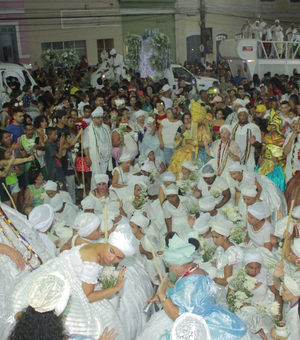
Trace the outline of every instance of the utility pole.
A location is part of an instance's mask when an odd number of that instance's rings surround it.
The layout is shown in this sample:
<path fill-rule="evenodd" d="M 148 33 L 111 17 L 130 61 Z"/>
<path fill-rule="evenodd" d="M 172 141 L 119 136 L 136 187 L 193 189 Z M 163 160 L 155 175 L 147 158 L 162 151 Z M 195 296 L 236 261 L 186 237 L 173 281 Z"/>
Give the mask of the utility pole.
<path fill-rule="evenodd" d="M 199 9 L 200 15 L 200 37 L 201 37 L 200 42 L 201 46 L 200 44 L 201 61 L 204 65 L 205 63 L 205 23 L 206 13 L 205 0 L 200 0 L 200 5 Z"/>

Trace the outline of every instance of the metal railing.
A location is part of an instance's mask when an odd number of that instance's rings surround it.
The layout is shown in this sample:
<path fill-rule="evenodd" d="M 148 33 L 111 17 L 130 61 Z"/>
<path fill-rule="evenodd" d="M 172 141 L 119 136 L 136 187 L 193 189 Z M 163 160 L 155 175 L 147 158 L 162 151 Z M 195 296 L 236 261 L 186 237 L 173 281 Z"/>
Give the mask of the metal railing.
<path fill-rule="evenodd" d="M 257 40 L 258 44 L 258 58 L 263 58 L 259 56 L 259 51 L 261 46 L 261 50 L 263 53 L 264 59 L 300 59 L 300 56 L 296 56 L 300 46 L 300 41 L 293 42 L 289 41 L 265 41 Z M 278 51 L 278 47 L 277 44 L 282 44 L 282 51 L 281 55 Z M 270 50 L 268 54 L 265 48 L 266 44 L 269 44 L 270 48 Z"/>

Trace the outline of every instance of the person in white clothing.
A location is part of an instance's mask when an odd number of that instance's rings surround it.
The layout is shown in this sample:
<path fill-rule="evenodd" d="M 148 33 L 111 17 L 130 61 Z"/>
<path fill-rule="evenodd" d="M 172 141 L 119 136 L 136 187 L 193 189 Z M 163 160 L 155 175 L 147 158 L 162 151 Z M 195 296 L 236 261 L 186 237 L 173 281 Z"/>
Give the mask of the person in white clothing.
<path fill-rule="evenodd" d="M 43 186 L 45 190 L 46 194 L 43 202 L 45 204 L 49 204 L 52 197 L 53 197 L 58 193 L 60 194 L 64 202 L 67 202 L 73 204 L 72 198 L 68 192 L 63 190 L 58 190 L 58 185 L 57 183 L 50 180 L 48 180 L 44 186 Z"/>
<path fill-rule="evenodd" d="M 126 71 L 127 69 L 124 63 L 123 57 L 119 54 L 118 55 L 115 49 L 112 49 L 110 52 L 111 59 L 110 63 L 112 66 L 115 76 L 115 77 L 118 81 L 124 79 L 126 76 Z"/>
<path fill-rule="evenodd" d="M 252 27 L 252 38 L 255 39 L 262 40 L 263 34 L 263 26 L 262 28 L 259 21 L 256 21 Z M 261 42 L 258 42 L 258 57 L 261 58 L 262 56 L 262 47 Z"/>
<path fill-rule="evenodd" d="M 167 84 L 162 87 L 162 97 L 161 99 L 164 103 L 165 110 L 166 110 L 173 107 L 173 103 L 171 98 L 172 92 L 170 85 Z"/>
<path fill-rule="evenodd" d="M 92 123 L 84 130 L 83 139 L 83 144 L 84 152 L 86 156 L 87 164 L 92 170 L 92 189 L 96 188 L 96 184 L 94 180 L 94 175 L 99 174 L 105 174 L 107 170 L 112 171 L 112 146 L 110 129 L 107 125 L 103 123 L 103 109 L 99 106 L 93 111 L 92 116 Z"/>
<path fill-rule="evenodd" d="M 248 171 L 253 171 L 256 165 L 254 156 L 255 148 L 259 148 L 261 145 L 261 132 L 258 126 L 248 121 L 249 115 L 249 111 L 245 108 L 240 108 L 238 111 L 238 118 L 239 120 L 237 124 L 233 126 L 232 133 L 232 140 L 236 142 L 239 146 L 241 151 L 241 164 L 246 165 Z"/>
<path fill-rule="evenodd" d="M 275 24 L 270 28 L 270 30 L 272 34 L 272 41 L 276 41 L 275 45 L 274 43 L 272 44 L 270 57 L 279 58 L 281 58 L 283 51 L 283 43 L 280 42 L 283 41 L 284 36 L 283 32 L 283 28 L 281 27 L 280 22 L 279 20 L 275 20 Z M 276 51 L 275 49 L 276 46 Z"/>
<path fill-rule="evenodd" d="M 285 154 L 287 158 L 286 161 L 286 183 L 294 176 L 296 172 L 300 170 L 300 161 L 298 155 L 300 148 L 300 135 L 299 131 L 300 129 L 300 125 L 297 121 L 297 127 L 296 131 L 291 132 L 287 137 L 283 145 L 283 150 L 284 156 Z"/>
<path fill-rule="evenodd" d="M 246 21 L 241 28 L 241 29 L 243 35 L 243 39 L 251 39 L 252 37 L 252 25 L 250 23 L 249 19 L 246 19 Z"/>
<path fill-rule="evenodd" d="M 290 28 L 287 29 L 285 34 L 287 38 L 287 42 L 288 41 L 292 42 L 296 40 L 297 38 L 298 31 L 296 27 L 295 29 L 295 25 L 293 22 L 290 27 Z M 293 54 L 293 44 L 288 44 L 287 47 L 287 58 L 292 58 Z"/>

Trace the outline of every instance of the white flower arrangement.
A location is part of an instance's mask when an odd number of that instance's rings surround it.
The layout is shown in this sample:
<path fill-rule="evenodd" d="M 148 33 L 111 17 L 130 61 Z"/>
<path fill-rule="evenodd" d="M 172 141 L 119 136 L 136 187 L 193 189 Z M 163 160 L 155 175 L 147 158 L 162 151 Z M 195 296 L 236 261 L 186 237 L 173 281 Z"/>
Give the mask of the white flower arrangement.
<path fill-rule="evenodd" d="M 235 224 L 235 225 L 239 225 L 242 221 L 242 217 L 239 213 L 239 208 L 236 206 L 231 205 L 233 204 L 228 204 L 228 205 L 221 209 L 221 211 L 227 219 Z"/>
<path fill-rule="evenodd" d="M 194 167 L 190 167 L 189 171 L 190 171 L 187 177 L 189 180 L 193 182 L 198 180 L 198 174 L 199 168 L 198 170 L 197 166 L 192 166 Z"/>
<path fill-rule="evenodd" d="M 50 49 L 46 49 L 48 50 L 42 52 L 41 57 L 46 67 L 47 66 L 53 66 L 57 63 L 59 63 L 60 57 L 58 52 L 54 50 Z"/>
<path fill-rule="evenodd" d="M 119 127 L 118 128 L 121 138 L 124 138 L 125 132 L 126 134 L 126 129 L 127 125 L 126 123 L 124 124 L 125 123 L 120 123 Z M 123 147 L 126 146 L 123 140 L 121 143 L 122 148 Z"/>
<path fill-rule="evenodd" d="M 185 104 L 186 100 L 186 98 L 182 95 L 180 95 L 177 99 L 179 104 L 182 104 L 180 105 Z"/>
<path fill-rule="evenodd" d="M 202 256 L 202 258 L 203 262 L 207 262 L 211 260 L 217 248 L 216 246 L 208 246 L 204 239 L 203 238 L 199 238 L 200 247 L 198 251 Z"/>
<path fill-rule="evenodd" d="M 23 101 L 18 101 L 20 102 L 17 102 L 13 105 L 16 107 L 24 106 L 23 105 Z"/>
<path fill-rule="evenodd" d="M 80 144 L 79 142 L 76 142 L 74 146 L 71 151 L 72 151 L 73 154 L 77 154 L 80 150 L 79 148 Z"/>
<path fill-rule="evenodd" d="M 276 301 L 270 304 L 263 301 L 259 301 L 261 302 L 251 302 L 251 306 L 254 306 L 258 311 L 261 315 L 263 317 L 267 315 L 271 316 L 272 317 L 278 316 L 279 312 L 279 303 Z"/>
<path fill-rule="evenodd" d="M 142 210 L 144 206 L 148 201 L 148 194 L 146 189 L 142 189 L 140 193 L 139 200 L 138 198 L 138 203 L 135 202 L 135 199 L 137 198 L 133 197 L 133 199 L 131 201 L 132 204 L 136 211 L 137 210 Z"/>
<path fill-rule="evenodd" d="M 223 190 L 221 188 L 217 187 L 213 187 L 212 189 L 211 187 L 210 194 L 215 198 L 219 198 L 222 193 Z"/>
<path fill-rule="evenodd" d="M 155 116 L 158 114 L 158 110 L 156 108 L 152 110 L 149 108 L 147 109 L 148 117 L 154 118 L 155 120 Z"/>
<path fill-rule="evenodd" d="M 76 51 L 75 50 L 70 48 L 71 49 L 63 50 L 65 51 L 61 53 L 59 57 L 59 62 L 65 64 L 72 65 L 77 64 L 80 60 L 80 59 Z"/>
<path fill-rule="evenodd" d="M 190 206 L 188 211 L 188 215 L 193 215 L 191 216 L 198 214 L 199 212 L 199 205 L 196 203 L 195 203 Z"/>
<path fill-rule="evenodd" d="M 246 233 L 241 227 L 237 226 L 236 226 L 231 229 L 229 240 L 232 242 L 237 243 L 235 244 L 240 244 L 244 242 L 246 237 Z"/>
<path fill-rule="evenodd" d="M 100 286 L 102 290 L 112 287 L 116 285 L 118 279 L 119 273 L 113 266 L 106 266 L 100 275 L 98 280 L 100 281 Z"/>
<path fill-rule="evenodd" d="M 158 170 L 156 169 L 155 169 L 150 173 L 149 178 L 150 182 L 151 182 L 157 178 L 159 174 Z"/>
<path fill-rule="evenodd" d="M 183 195 L 185 195 L 189 189 L 189 182 L 187 181 L 182 180 L 178 180 L 177 182 L 176 180 L 176 184 L 180 190 Z"/>

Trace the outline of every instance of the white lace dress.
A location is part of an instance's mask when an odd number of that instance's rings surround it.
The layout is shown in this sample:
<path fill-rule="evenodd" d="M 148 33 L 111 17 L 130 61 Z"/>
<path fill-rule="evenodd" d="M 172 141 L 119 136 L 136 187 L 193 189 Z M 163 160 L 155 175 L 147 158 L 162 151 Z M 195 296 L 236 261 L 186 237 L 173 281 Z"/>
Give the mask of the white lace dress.
<path fill-rule="evenodd" d="M 99 276 L 103 269 L 98 263 L 86 261 L 82 261 L 80 250 L 83 245 L 80 245 L 62 253 L 58 258 L 49 261 L 40 268 L 29 275 L 19 284 L 16 287 L 13 298 L 13 303 L 14 313 L 20 311 L 28 306 L 27 297 L 27 293 L 30 286 L 38 276 L 45 272 L 58 271 L 63 275 L 68 278 L 71 286 L 71 296 L 67 307 L 64 312 L 65 317 L 65 326 L 70 334 L 79 334 L 92 337 L 98 339 L 104 330 L 105 327 L 116 328 L 116 332 L 119 334 L 118 339 L 123 340 L 128 339 L 124 331 L 122 324 L 114 307 L 107 299 L 90 303 L 82 288 L 82 281 L 91 284 L 96 284 Z"/>

